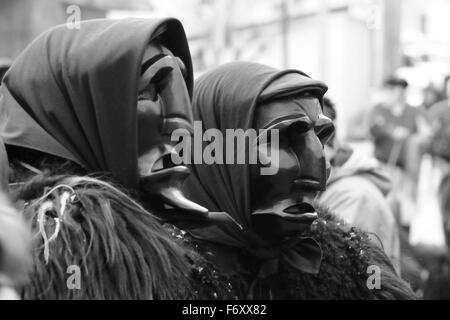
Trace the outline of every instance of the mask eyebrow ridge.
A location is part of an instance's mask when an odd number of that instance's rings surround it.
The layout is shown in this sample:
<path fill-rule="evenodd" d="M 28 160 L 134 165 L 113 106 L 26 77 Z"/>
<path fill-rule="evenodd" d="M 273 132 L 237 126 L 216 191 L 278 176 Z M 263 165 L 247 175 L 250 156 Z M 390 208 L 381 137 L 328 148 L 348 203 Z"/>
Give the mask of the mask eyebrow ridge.
<path fill-rule="evenodd" d="M 303 114 L 300 113 L 296 114 L 287 115 L 273 120 L 265 124 L 264 127 L 265 129 L 269 129 L 279 124 L 290 120 L 297 122 L 311 123 L 311 122 L 307 116 Z"/>
<path fill-rule="evenodd" d="M 146 61 L 142 66 L 141 71 L 141 75 L 143 75 L 147 69 L 148 69 L 155 63 L 159 60 L 167 56 L 166 54 L 161 53 L 159 54 L 158 54 Z"/>

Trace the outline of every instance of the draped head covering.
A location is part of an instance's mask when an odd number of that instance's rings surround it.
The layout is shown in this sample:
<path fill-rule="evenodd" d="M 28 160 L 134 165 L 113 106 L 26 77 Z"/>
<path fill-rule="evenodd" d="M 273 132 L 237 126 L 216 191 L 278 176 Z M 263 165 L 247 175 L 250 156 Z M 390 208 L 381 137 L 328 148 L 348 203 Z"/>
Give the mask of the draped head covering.
<path fill-rule="evenodd" d="M 5 76 L 0 106 L 4 115 L 1 120 L 0 130 L 5 144 L 28 148 L 72 160 L 90 171 L 98 171 L 110 172 L 124 187 L 136 187 L 138 182 L 137 117 L 138 83 L 144 51 L 154 37 L 158 36 L 159 41 L 185 64 L 187 71 L 186 81 L 189 94 L 192 95 L 193 77 L 191 58 L 184 30 L 180 22 L 175 19 L 127 19 L 121 20 L 100 19 L 81 22 L 80 28 L 71 30 L 64 25 L 58 26 L 44 33 L 28 46 L 16 60 Z"/>
<path fill-rule="evenodd" d="M 298 94 L 309 92 L 321 100 L 327 89 L 326 85 L 310 78 L 299 70 L 288 70 L 280 71 L 270 67 L 254 63 L 236 62 L 221 66 L 201 76 L 195 86 L 193 101 L 193 112 L 195 121 L 202 121 L 203 130 L 217 129 L 223 134 L 224 144 L 226 143 L 226 129 L 240 129 L 247 130 L 253 127 L 255 113 L 259 103 L 277 98 L 289 97 Z M 185 185 L 185 191 L 192 200 L 212 211 L 224 211 L 230 214 L 244 229 L 230 224 L 195 230 L 191 232 L 195 237 L 209 241 L 239 248 L 244 248 L 251 254 L 264 258 L 270 245 L 252 229 L 251 214 L 250 165 L 204 164 L 192 165 L 192 173 Z M 318 251 L 315 243 L 310 242 L 302 247 L 303 254 L 296 255 L 296 264 L 302 265 L 304 271 L 315 273 L 318 269 Z M 248 143 L 245 151 L 248 155 Z M 224 147 L 224 160 L 226 150 Z"/>

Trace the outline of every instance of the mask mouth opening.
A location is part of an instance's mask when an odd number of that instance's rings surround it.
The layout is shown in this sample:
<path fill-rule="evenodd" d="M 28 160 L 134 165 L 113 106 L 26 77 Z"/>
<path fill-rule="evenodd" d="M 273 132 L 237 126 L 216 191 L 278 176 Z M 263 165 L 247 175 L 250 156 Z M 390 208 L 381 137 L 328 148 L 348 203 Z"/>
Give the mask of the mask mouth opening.
<path fill-rule="evenodd" d="M 290 214 L 299 215 L 311 213 L 315 213 L 315 209 L 314 208 L 311 204 L 303 202 L 304 203 L 297 204 L 289 207 L 283 210 L 283 212 Z"/>
<path fill-rule="evenodd" d="M 318 217 L 316 212 L 312 213 L 306 213 L 301 215 L 295 214 L 290 218 L 286 216 L 281 216 L 275 213 L 257 214 L 252 216 L 252 221 L 253 229 L 259 234 L 263 236 L 268 237 L 273 240 L 281 240 L 286 238 L 299 236 L 305 232 Z"/>
<path fill-rule="evenodd" d="M 290 237 L 299 236 L 310 227 L 312 223 L 318 219 L 318 215 L 315 208 L 309 198 L 310 197 L 306 197 L 299 200 L 290 199 L 282 200 L 272 207 L 253 212 L 251 217 L 254 230 L 261 235 L 269 237 L 275 240 Z"/>

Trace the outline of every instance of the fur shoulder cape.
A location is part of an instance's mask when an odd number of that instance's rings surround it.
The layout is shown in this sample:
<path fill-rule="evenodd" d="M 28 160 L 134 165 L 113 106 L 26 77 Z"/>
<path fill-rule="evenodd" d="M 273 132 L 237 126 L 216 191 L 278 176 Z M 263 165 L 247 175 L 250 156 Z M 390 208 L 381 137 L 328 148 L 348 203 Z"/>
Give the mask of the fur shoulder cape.
<path fill-rule="evenodd" d="M 321 246 L 323 253 L 323 257 L 319 273 L 315 275 L 303 273 L 286 265 L 281 265 L 277 273 L 265 279 L 258 279 L 256 275 L 261 262 L 257 261 L 236 250 L 207 242 L 199 242 L 204 256 L 210 258 L 223 274 L 229 276 L 235 295 L 240 299 L 254 299 L 265 300 L 274 299 L 317 300 L 379 300 L 412 299 L 416 298 L 408 283 L 404 282 L 397 274 L 389 259 L 381 248 L 372 243 L 367 234 L 357 229 L 348 226 L 323 208 L 319 215 L 320 217 L 312 226 L 306 235 L 315 239 Z M 379 274 L 379 281 L 375 278 Z M 227 263 L 233 267 L 228 268 Z"/>

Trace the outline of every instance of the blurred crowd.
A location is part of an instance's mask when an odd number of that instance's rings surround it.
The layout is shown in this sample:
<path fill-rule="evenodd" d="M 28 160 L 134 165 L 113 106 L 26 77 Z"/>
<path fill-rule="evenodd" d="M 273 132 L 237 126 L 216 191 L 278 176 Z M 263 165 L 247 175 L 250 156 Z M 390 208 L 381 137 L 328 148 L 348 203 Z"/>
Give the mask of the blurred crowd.
<path fill-rule="evenodd" d="M 450 75 L 444 79 L 440 88 L 430 84 L 423 91 L 423 103 L 420 107 L 408 105 L 407 98 L 409 83 L 400 77 L 391 76 L 384 82 L 378 103 L 370 107 L 366 117 L 370 139 L 373 144 L 372 152 L 349 143 L 339 143 L 338 139 L 333 140 L 333 145 L 327 145 L 334 170 L 330 179 L 328 189 L 323 196 L 323 200 L 334 208 L 339 208 L 336 212 L 349 222 L 373 233 L 382 244 L 404 279 L 412 283 L 414 289 L 419 297 L 427 299 L 450 299 L 450 270 L 448 249 L 450 232 L 448 199 L 450 199 L 449 189 L 450 171 Z M 327 101 L 324 111 L 332 119 L 336 118 L 335 109 L 332 101 Z M 442 241 L 427 241 L 427 236 L 433 238 L 432 233 L 446 236 Z"/>

